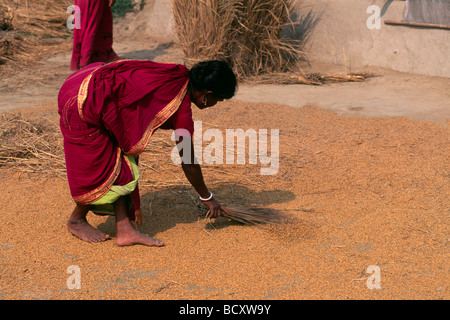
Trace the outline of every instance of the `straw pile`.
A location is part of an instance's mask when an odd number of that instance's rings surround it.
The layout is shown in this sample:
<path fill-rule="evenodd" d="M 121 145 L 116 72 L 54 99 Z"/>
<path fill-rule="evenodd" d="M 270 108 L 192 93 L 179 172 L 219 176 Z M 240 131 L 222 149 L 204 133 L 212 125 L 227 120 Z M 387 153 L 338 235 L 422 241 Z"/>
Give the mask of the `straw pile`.
<path fill-rule="evenodd" d="M 69 46 L 71 33 L 66 24 L 69 14 L 66 9 L 72 4 L 72 0 L 37 0 L 33 1 L 25 0 L 2 0 L 0 4 L 0 64 L 13 61 L 26 62 L 32 62 L 51 52 L 53 53 Z"/>
<path fill-rule="evenodd" d="M 62 141 L 57 124 L 45 118 L 35 120 L 25 118 L 21 113 L 5 113 L 0 115 L 0 167 L 5 166 L 13 166 L 23 172 L 38 172 L 55 175 L 65 174 L 65 167 Z"/>
<path fill-rule="evenodd" d="M 290 18 L 297 8 L 300 1 L 284 0 L 207 0 L 199 2 L 192 0 L 178 0 L 173 2 L 173 10 L 178 36 L 185 55 L 187 64 L 206 59 L 221 59 L 230 63 L 240 79 L 260 74 L 287 71 L 298 65 L 303 53 L 299 41 L 283 41 L 281 35 L 283 28 L 289 23 L 293 24 Z"/>
<path fill-rule="evenodd" d="M 276 73 L 261 75 L 256 76 L 248 78 L 247 81 L 254 84 L 271 84 L 275 83 L 280 84 L 297 84 L 318 85 L 322 85 L 328 83 L 351 82 L 363 82 L 368 78 L 378 76 L 371 72 L 360 72 L 341 74 L 325 74 L 314 72 L 316 73 L 304 73 L 301 69 L 297 73 L 293 72 L 287 73 Z"/>

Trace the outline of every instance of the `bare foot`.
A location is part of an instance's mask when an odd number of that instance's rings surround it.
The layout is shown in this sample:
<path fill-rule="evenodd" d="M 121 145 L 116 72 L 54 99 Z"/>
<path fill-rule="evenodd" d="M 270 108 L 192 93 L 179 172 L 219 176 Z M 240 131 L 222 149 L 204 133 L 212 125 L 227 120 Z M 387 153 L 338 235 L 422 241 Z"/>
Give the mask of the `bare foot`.
<path fill-rule="evenodd" d="M 116 237 L 116 244 L 120 246 L 128 246 L 136 244 L 140 244 L 148 246 L 155 246 L 160 247 L 165 246 L 163 242 L 157 239 L 152 238 L 149 236 L 140 232 L 133 227 L 130 220 L 128 216 L 128 212 L 124 198 L 125 197 L 120 197 L 114 204 L 115 213 L 116 219 L 116 228 L 117 232 Z"/>
<path fill-rule="evenodd" d="M 160 240 L 153 238 L 134 229 L 132 230 L 127 230 L 127 232 L 123 232 L 117 235 L 116 240 L 116 244 L 120 246 L 127 246 L 131 245 L 140 244 L 148 246 L 153 246 L 160 247 L 164 246 L 164 242 Z"/>
<path fill-rule="evenodd" d="M 110 238 L 110 236 L 95 228 L 88 223 L 86 219 L 81 219 L 75 222 L 69 220 L 67 225 L 69 230 L 72 234 L 85 241 L 91 243 L 101 242 L 106 240 Z"/>

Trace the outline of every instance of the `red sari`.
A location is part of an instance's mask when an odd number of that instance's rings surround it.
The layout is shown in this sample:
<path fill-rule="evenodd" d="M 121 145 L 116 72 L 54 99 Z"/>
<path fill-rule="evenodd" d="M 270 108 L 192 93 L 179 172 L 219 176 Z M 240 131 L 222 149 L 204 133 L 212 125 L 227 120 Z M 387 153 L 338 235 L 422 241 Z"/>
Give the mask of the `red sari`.
<path fill-rule="evenodd" d="M 108 0 L 75 0 L 74 4 L 80 8 L 79 15 L 79 29 L 75 28 L 73 36 L 73 45 L 71 63 L 71 70 L 77 70 L 95 62 L 108 62 L 119 58 L 112 48 L 113 40 L 113 19 L 111 9 Z"/>
<path fill-rule="evenodd" d="M 172 129 L 186 129 L 193 135 L 193 124 L 190 98 L 187 93 L 188 77 L 188 69 L 182 65 L 133 60 L 120 60 L 109 64 L 95 63 L 74 73 L 66 79 L 59 92 L 58 101 L 60 120 L 60 128 L 64 138 L 64 146 L 67 174 L 71 194 L 76 203 L 89 204 L 99 199 L 108 192 L 113 184 L 124 185 L 134 179 L 129 162 L 125 160 L 124 154 L 138 156 L 145 148 L 155 130 L 159 128 Z M 133 197 L 135 210 L 139 210 L 139 196 L 137 190 Z"/>

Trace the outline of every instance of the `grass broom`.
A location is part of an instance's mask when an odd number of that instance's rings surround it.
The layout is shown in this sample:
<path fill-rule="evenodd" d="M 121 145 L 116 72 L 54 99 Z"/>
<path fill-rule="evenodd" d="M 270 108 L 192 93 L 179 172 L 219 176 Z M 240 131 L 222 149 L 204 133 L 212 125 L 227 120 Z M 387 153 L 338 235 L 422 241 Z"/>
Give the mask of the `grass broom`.
<path fill-rule="evenodd" d="M 225 207 L 226 211 L 224 210 L 221 211 L 221 216 L 247 225 L 270 224 L 281 223 L 284 219 L 283 214 L 279 210 L 268 208 L 264 208 L 251 206 L 235 205 L 227 205 Z M 208 215 L 209 211 L 205 214 Z"/>

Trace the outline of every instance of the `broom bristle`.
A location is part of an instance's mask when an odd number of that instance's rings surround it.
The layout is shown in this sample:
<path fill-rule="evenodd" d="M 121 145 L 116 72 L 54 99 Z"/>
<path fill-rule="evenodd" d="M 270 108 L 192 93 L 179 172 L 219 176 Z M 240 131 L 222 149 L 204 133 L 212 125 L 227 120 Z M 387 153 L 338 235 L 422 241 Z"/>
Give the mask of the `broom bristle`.
<path fill-rule="evenodd" d="M 226 208 L 227 212 L 222 211 L 222 215 L 227 218 L 249 225 L 264 224 L 272 224 L 281 222 L 283 219 L 283 214 L 279 211 L 274 209 L 268 208 L 264 208 L 248 206 L 228 205 L 224 207 Z"/>

